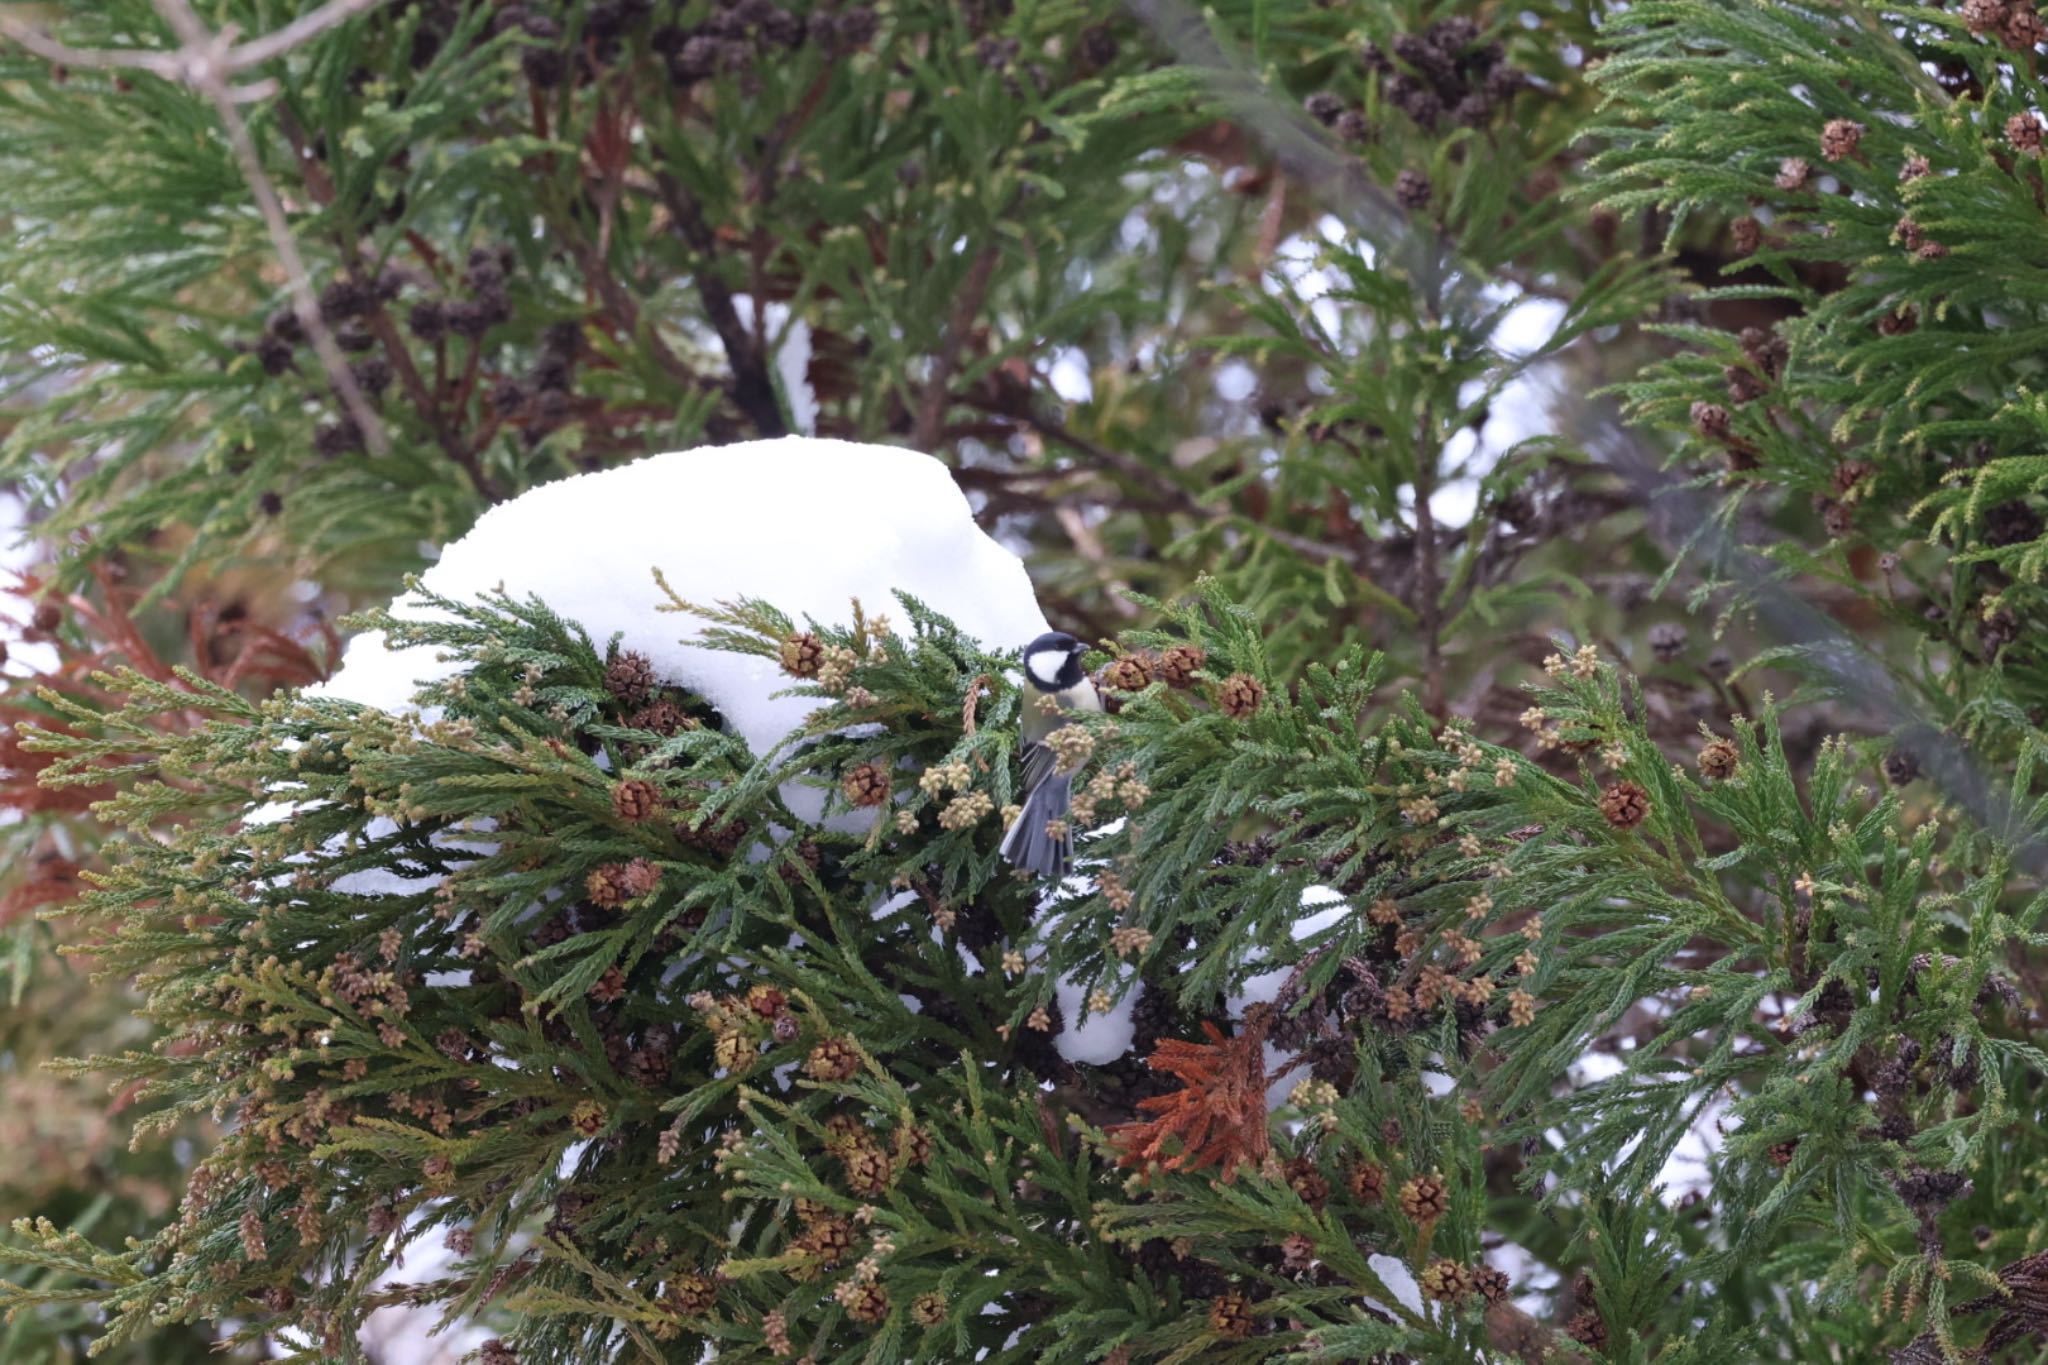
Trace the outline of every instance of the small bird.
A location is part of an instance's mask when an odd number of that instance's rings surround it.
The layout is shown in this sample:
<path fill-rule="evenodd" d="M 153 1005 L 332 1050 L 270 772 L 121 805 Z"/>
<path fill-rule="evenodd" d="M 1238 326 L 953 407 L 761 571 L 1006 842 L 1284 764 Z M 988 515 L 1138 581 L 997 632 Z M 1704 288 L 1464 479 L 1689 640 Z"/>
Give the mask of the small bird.
<path fill-rule="evenodd" d="M 1043 741 L 1065 722 L 1040 703 L 1040 696 L 1051 696 L 1061 711 L 1102 711 L 1098 690 L 1082 669 L 1081 660 L 1089 647 L 1069 634 L 1054 631 L 1034 639 L 1023 651 L 1024 672 L 1030 688 L 1022 709 L 1024 799 L 1022 809 L 1003 841 L 1001 852 L 1014 866 L 1055 881 L 1066 874 L 1071 856 L 1071 832 L 1061 831 L 1056 838 L 1047 831 L 1049 822 L 1066 820 L 1075 772 L 1060 772 L 1056 755 Z"/>

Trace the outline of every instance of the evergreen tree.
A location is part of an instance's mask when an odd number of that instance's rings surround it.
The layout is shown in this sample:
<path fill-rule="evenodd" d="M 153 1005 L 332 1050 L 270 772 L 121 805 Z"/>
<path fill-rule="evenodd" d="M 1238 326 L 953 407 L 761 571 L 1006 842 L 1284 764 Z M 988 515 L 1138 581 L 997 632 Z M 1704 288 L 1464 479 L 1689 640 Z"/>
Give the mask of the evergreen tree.
<path fill-rule="evenodd" d="M 29 523 L 21 645 L 5 682 L 6 1139 L 4 1277 L 0 1358 L 373 1358 L 365 1320 L 394 1305 L 463 1326 L 485 1365 L 610 1360 L 2021 1360 L 2043 1350 L 2041 728 L 2033 253 L 2045 190 L 2034 1 L 1637 0 L 1510 10 L 1476 2 L 962 3 L 116 0 L 0 12 L 0 472 Z M 751 747 L 708 696 L 538 593 L 379 609 L 494 502 L 653 452 L 795 432 L 906 444 L 945 458 L 986 526 L 1023 552 L 1049 619 L 1083 637 L 1108 711 L 1061 728 L 1083 866 L 1055 899 L 998 855 L 1020 797 L 1018 640 L 975 640 L 913 595 L 799 623 L 774 601 L 671 602 L 674 634 L 771 663 L 814 710 L 782 743 Z M 442 653 L 451 671 L 388 710 L 289 690 L 330 672 L 347 629 Z M 834 545 L 787 546 L 829 578 Z"/>

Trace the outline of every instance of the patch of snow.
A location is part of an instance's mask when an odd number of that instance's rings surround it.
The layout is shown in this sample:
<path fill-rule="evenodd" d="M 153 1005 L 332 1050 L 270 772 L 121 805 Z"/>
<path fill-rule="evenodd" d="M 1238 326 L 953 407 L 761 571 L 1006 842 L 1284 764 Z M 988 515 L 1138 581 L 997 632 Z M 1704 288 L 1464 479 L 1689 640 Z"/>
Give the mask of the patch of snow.
<path fill-rule="evenodd" d="M 656 612 L 665 599 L 652 580 L 658 567 L 682 598 L 702 605 L 753 596 L 800 620 L 847 623 L 853 601 L 903 622 L 895 591 L 911 593 L 994 650 L 1017 648 L 1048 628 L 1021 560 L 982 532 L 944 463 L 905 449 L 799 436 L 668 453 L 542 486 L 488 511 L 421 576 L 424 589 L 454 600 L 474 600 L 500 586 L 518 599 L 534 595 L 585 630 L 601 650 L 612 636 L 648 656 L 657 674 L 706 698 L 758 755 L 767 753 L 818 706 L 813 698 L 774 696 L 793 682 L 769 658 L 713 651 L 691 641 L 700 623 L 690 616 Z M 393 712 L 406 711 L 419 687 L 449 677 L 457 667 L 429 646 L 392 650 L 378 631 L 351 640 L 336 675 L 307 694 L 350 700 Z M 815 789 L 791 787 L 784 792 L 803 819 L 816 820 L 824 799 Z M 408 620 L 438 619 L 416 594 L 395 601 L 393 614 Z"/>
<path fill-rule="evenodd" d="M 1067 1026 L 1054 1040 L 1054 1046 L 1061 1057 L 1070 1062 L 1100 1065 L 1115 1061 L 1129 1051 L 1135 1032 L 1133 1012 L 1138 992 L 1134 989 L 1128 992 L 1105 1014 L 1086 1013 L 1086 990 L 1069 976 L 1059 980 L 1055 987 L 1059 1005 Z"/>
<path fill-rule="evenodd" d="M 1301 942 L 1333 926 L 1353 912 L 1340 891 L 1324 885 L 1312 885 L 1303 889 L 1299 903 L 1304 910 L 1318 905 L 1329 907 L 1297 919 L 1291 927 L 1292 938 Z M 1241 991 L 1226 998 L 1226 1012 L 1240 1018 L 1247 1004 L 1274 1002 L 1297 963 L 1246 978 Z M 1267 1087 L 1268 1110 L 1280 1108 L 1308 1069 L 1299 1065 L 1276 1076 Z M 1269 1073 L 1289 1055 L 1269 1042 L 1264 1046 Z M 1267 956 L 1263 949 L 1254 948 L 1246 954 L 1246 962 L 1255 962 Z"/>
<path fill-rule="evenodd" d="M 1369 1266 L 1396 1298 L 1401 1305 L 1417 1316 L 1422 1316 L 1424 1312 L 1419 1285 L 1405 1263 L 1384 1253 L 1374 1253 L 1367 1258 Z"/>

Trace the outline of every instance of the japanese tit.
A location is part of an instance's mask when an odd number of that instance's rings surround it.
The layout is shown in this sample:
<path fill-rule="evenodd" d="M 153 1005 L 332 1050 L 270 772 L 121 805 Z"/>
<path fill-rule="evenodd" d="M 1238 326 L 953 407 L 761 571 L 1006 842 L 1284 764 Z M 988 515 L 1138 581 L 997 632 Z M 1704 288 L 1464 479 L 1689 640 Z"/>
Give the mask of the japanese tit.
<path fill-rule="evenodd" d="M 1061 711 L 1102 711 L 1101 698 L 1080 664 L 1088 646 L 1068 633 L 1049 632 L 1031 642 L 1023 652 L 1023 669 L 1028 685 L 1022 710 L 1021 725 L 1024 799 L 1021 812 L 1006 835 L 1000 851 L 1015 866 L 1054 881 L 1066 875 L 1071 855 L 1071 833 L 1062 827 L 1055 836 L 1048 832 L 1048 822 L 1067 820 L 1074 772 L 1059 772 L 1054 752 L 1043 741 L 1066 722 L 1042 702 L 1049 696 Z"/>

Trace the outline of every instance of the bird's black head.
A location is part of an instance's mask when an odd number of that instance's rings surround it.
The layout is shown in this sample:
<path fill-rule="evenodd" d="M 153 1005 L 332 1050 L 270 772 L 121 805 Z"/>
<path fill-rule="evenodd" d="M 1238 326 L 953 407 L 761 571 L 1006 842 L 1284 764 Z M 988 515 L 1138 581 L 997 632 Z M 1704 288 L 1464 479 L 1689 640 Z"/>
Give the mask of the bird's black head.
<path fill-rule="evenodd" d="M 1023 652 L 1024 671 L 1032 686 L 1043 692 L 1060 692 L 1077 685 L 1084 677 L 1080 660 L 1089 647 L 1076 638 L 1063 632 L 1054 631 L 1041 635 L 1026 646 Z"/>

